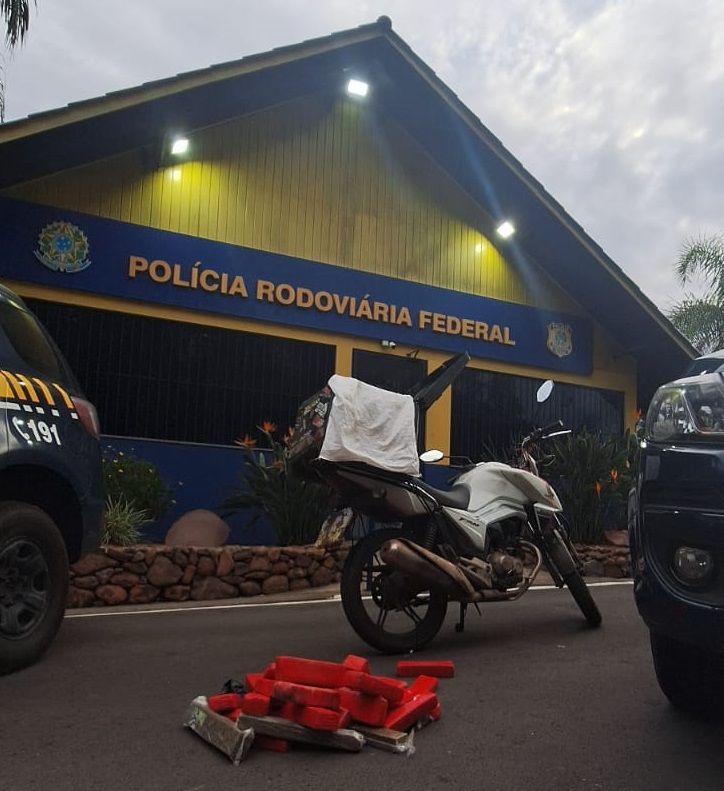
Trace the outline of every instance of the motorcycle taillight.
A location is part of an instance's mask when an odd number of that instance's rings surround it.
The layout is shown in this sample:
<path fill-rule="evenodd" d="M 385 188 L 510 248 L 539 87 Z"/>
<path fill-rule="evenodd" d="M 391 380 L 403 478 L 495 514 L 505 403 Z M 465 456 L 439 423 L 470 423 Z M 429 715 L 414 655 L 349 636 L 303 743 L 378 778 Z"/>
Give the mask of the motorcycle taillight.
<path fill-rule="evenodd" d="M 72 398 L 76 411 L 81 422 L 87 432 L 96 439 L 99 439 L 100 430 L 99 421 L 95 407 L 88 401 L 79 397 L 73 396 Z"/>

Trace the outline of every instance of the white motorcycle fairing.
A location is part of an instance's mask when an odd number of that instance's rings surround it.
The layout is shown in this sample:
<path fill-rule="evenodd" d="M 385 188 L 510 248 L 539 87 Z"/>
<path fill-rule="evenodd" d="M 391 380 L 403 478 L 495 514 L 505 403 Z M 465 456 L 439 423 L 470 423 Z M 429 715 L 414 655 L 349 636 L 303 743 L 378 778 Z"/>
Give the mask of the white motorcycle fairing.
<path fill-rule="evenodd" d="M 531 505 L 540 504 L 556 512 L 562 511 L 562 506 L 554 490 L 547 482 L 527 471 L 497 462 L 483 462 L 458 477 L 455 486 L 462 486 L 469 492 L 470 498 L 468 508 L 464 510 L 443 506 L 443 511 L 469 538 L 480 551 L 486 551 L 486 536 L 488 526 L 506 519 L 515 518 L 525 522 L 527 518 L 526 508 Z"/>

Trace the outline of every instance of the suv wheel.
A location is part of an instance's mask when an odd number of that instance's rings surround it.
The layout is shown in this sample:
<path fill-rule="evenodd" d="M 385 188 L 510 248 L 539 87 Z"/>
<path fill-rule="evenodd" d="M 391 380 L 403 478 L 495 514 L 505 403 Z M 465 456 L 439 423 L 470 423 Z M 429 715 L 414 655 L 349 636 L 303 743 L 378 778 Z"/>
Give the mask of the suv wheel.
<path fill-rule="evenodd" d="M 0 503 L 0 675 L 27 666 L 36 660 L 48 647 L 58 630 L 63 616 L 68 587 L 68 557 L 63 539 L 53 520 L 42 510 L 34 506 L 18 502 Z"/>
<path fill-rule="evenodd" d="M 668 699 L 675 707 L 692 714 L 706 714 L 713 713 L 713 707 L 718 707 L 724 690 L 724 655 L 698 646 L 680 642 L 653 632 L 650 635 L 652 652 L 657 679 L 660 687 Z"/>

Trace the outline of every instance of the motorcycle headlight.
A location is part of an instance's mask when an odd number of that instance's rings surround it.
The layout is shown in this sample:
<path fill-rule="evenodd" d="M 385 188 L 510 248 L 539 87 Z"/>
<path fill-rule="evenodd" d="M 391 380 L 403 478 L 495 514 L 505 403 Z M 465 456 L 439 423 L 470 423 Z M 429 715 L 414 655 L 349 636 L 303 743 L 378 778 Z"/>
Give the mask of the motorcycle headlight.
<path fill-rule="evenodd" d="M 724 440 L 724 387 L 720 375 L 715 375 L 709 380 L 693 383 L 681 382 L 663 386 L 656 393 L 648 410 L 646 424 L 646 434 L 649 439 L 660 442 L 688 439 L 710 439 Z"/>

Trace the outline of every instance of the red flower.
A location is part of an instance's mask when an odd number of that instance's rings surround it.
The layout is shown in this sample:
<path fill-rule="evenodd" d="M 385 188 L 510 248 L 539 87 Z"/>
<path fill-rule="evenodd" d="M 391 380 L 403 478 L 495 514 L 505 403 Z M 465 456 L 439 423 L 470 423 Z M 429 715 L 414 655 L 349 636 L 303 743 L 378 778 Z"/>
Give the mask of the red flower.
<path fill-rule="evenodd" d="M 275 432 L 277 428 L 276 424 L 270 421 L 262 421 L 262 425 L 261 428 L 262 432 L 269 434 Z"/>
<path fill-rule="evenodd" d="M 243 438 L 237 438 L 234 440 L 234 444 L 244 447 L 248 448 L 252 448 L 257 445 L 256 440 L 251 438 L 249 434 L 245 434 Z"/>
<path fill-rule="evenodd" d="M 602 489 L 601 483 L 597 480 L 594 485 L 594 489 L 599 497 L 601 493 Z"/>
<path fill-rule="evenodd" d="M 610 476 L 612 483 L 616 484 L 618 480 L 618 473 L 617 469 L 612 469 L 610 472 Z"/>

